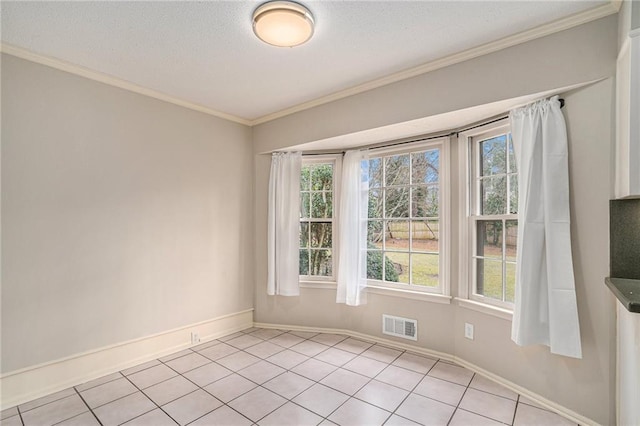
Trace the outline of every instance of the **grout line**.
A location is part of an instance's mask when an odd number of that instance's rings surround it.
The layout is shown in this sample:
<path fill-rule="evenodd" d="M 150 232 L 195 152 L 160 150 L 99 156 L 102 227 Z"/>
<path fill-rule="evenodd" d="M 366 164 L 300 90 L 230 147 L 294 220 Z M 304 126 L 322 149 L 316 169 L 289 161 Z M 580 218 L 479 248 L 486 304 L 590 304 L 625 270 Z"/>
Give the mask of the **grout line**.
<path fill-rule="evenodd" d="M 441 401 L 415 393 L 415 389 L 421 384 L 425 377 L 433 377 L 428 374 L 441 362 L 446 363 L 441 359 L 423 355 L 404 349 L 395 348 L 374 342 L 365 349 L 357 353 L 352 352 L 347 350 L 346 352 L 354 357 L 341 365 L 327 364 L 334 368 L 330 373 L 322 377 L 318 380 L 312 379 L 296 372 L 292 370 L 311 359 L 320 362 L 325 362 L 315 358 L 332 348 L 346 351 L 337 347 L 336 346 L 350 339 L 367 343 L 372 343 L 367 341 L 334 333 L 316 333 L 308 337 L 304 337 L 298 336 L 291 331 L 285 331 L 277 335 L 266 338 L 252 335 L 255 333 L 266 329 L 254 328 L 243 330 L 237 333 L 243 333 L 225 341 L 217 339 L 205 343 L 219 342 L 201 349 L 201 351 L 214 346 L 217 344 L 224 343 L 237 351 L 219 358 L 218 360 L 242 353 L 256 358 L 258 360 L 238 369 L 232 369 L 225 366 L 210 358 L 200 354 L 198 350 L 191 348 L 186 348 L 191 352 L 169 360 L 163 361 L 156 359 L 157 364 L 152 365 L 130 374 L 128 376 L 123 374 L 122 371 L 118 372 L 121 376 L 83 390 L 83 392 L 110 383 L 123 377 L 132 384 L 135 389 L 147 398 L 153 403 L 154 408 L 126 421 L 127 422 L 145 415 L 157 408 L 159 409 L 174 421 L 178 422 L 146 394 L 145 390 L 180 376 L 196 386 L 196 389 L 167 402 L 165 405 L 192 394 L 200 390 L 213 397 L 218 401 L 222 403 L 222 405 L 189 422 L 194 422 L 225 406 L 255 424 L 279 409 L 289 402 L 301 408 L 317 415 L 325 421 L 330 421 L 329 418 L 332 415 L 351 399 L 370 405 L 383 411 L 389 414 L 383 423 L 388 423 L 393 416 L 397 416 L 403 418 L 407 418 L 396 413 L 397 411 L 411 395 L 419 396 L 451 406 Z M 391 383 L 381 382 L 408 393 L 396 407 L 394 410 L 389 410 L 354 396 L 359 392 L 379 377 L 379 376 L 391 366 L 423 376 L 410 390 L 402 388 Z M 255 422 L 239 411 L 230 406 L 229 404 L 251 392 L 259 388 L 272 393 L 285 400 L 285 402 L 267 413 Z M 315 385 L 321 385 L 346 396 L 347 398 L 344 402 L 340 404 L 325 417 L 293 401 L 295 399 Z M 203 388 L 219 381 L 232 376 L 236 375 L 250 382 L 255 385 L 253 388 L 241 394 L 226 402 L 221 401 L 208 391 Z M 368 379 L 364 384 L 354 391 L 351 395 L 320 382 L 337 371 L 342 370 L 352 373 L 359 374 Z M 310 381 L 311 385 L 289 398 L 267 388 L 264 385 L 279 377 L 283 376 L 288 373 L 292 373 L 297 377 Z M 137 373 L 162 365 L 176 373 L 176 376 L 171 377 L 149 386 L 144 390 L 137 386 L 129 377 Z M 198 385 L 183 374 L 211 364 L 213 364 L 229 370 L 231 373 L 203 386 Z M 282 371 L 260 384 L 241 374 L 239 372 L 256 364 L 263 361 L 282 370 Z M 348 364 L 359 357 L 370 360 L 386 364 L 383 369 L 372 377 L 367 376 L 351 370 L 344 366 Z M 425 374 L 394 364 L 400 358 L 405 354 L 409 354 L 435 361 Z M 193 354 L 197 354 L 207 359 L 209 362 L 181 373 L 171 367 L 168 363 Z M 268 360 L 270 358 L 286 351 L 288 351 L 306 358 L 303 362 L 295 364 L 289 368 L 286 368 Z M 265 357 L 254 355 L 246 350 L 263 343 L 270 343 L 277 346 L 280 350 L 275 353 Z M 370 350 L 377 348 L 381 348 L 390 349 L 399 353 L 389 361 L 383 361 L 364 354 Z M 313 356 L 309 356 L 291 348 L 306 342 L 311 342 L 326 348 Z M 512 399 L 508 398 L 478 389 L 473 388 L 471 384 L 477 373 L 473 373 L 449 420 L 447 424 L 451 423 L 454 416 L 458 409 L 465 411 L 459 407 L 469 389 L 472 389 L 505 399 L 512 401 Z M 261 341 L 250 345 L 245 348 L 241 349 L 227 343 L 235 338 L 239 338 L 245 336 L 251 336 Z M 288 347 L 283 346 L 277 343 L 273 343 L 272 340 L 285 335 L 285 333 L 303 340 Z M 334 334 L 345 338 L 332 344 L 322 343 L 312 339 L 323 334 Z M 73 387 L 71 388 L 79 395 L 85 405 L 100 424 L 102 424 L 91 407 L 86 402 L 77 388 Z M 515 421 L 515 417 L 520 401 L 521 396 L 518 394 L 516 400 L 516 407 L 514 411 L 511 425 Z M 123 398 L 127 397 L 136 393 L 134 392 L 103 404 L 95 408 L 99 408 Z M 20 407 L 16 406 L 20 420 L 24 424 Z M 435 378 L 446 382 L 460 385 L 460 383 L 452 382 L 445 379 Z M 62 399 L 62 398 L 40 405 L 39 407 L 47 405 Z M 489 419 L 494 420 L 484 415 L 473 412 L 472 413 Z M 449 366 L 453 364 L 445 363 Z"/>
<path fill-rule="evenodd" d="M 323 353 L 346 339 L 343 339 L 342 341 L 338 342 L 331 346 L 318 342 L 311 340 L 314 337 L 322 333 L 317 333 L 307 338 L 303 338 L 304 340 L 289 347 L 284 349 L 302 355 L 308 358 L 304 361 L 291 367 L 293 369 L 307 361 L 313 359 L 317 356 Z M 297 397 L 312 387 L 317 384 L 320 385 L 325 386 L 328 388 L 344 394 L 344 392 L 334 389 L 329 386 L 323 384 L 318 381 L 302 375 L 295 372 L 290 369 L 284 369 L 285 371 L 279 375 L 265 382 L 266 383 L 269 381 L 274 379 L 279 376 L 289 372 L 312 382 L 314 383 L 307 388 L 303 390 L 291 398 L 287 398 L 267 388 L 262 385 L 258 385 L 258 386 L 283 398 L 287 401 L 283 404 L 279 406 L 258 420 L 259 421 L 263 419 L 280 408 L 285 405 L 289 402 L 302 408 L 312 413 L 317 415 L 325 420 L 328 420 L 328 416 L 324 416 L 309 409 L 293 401 Z M 307 355 L 291 349 L 293 347 L 308 341 L 327 346 L 327 348 L 313 356 L 309 356 Z M 330 373 L 319 379 L 322 380 L 332 374 L 336 371 L 342 367 L 336 366 L 330 363 L 326 363 L 333 367 L 338 367 Z M 345 394 L 348 398 L 345 402 L 352 396 Z M 297 337 L 301 337 L 289 332 L 287 332 Z M 337 410 L 342 404 L 335 409 Z M 323 362 L 319 360 L 315 361 Z M 275 336 L 272 338 L 279 337 Z M 265 359 L 265 361 L 270 362 Z M 279 366 L 277 367 L 284 368 Z"/>
<path fill-rule="evenodd" d="M 124 373 L 125 369 L 118 372 L 124 377 L 127 377 L 141 372 L 157 366 L 163 363 L 158 360 L 159 359 L 154 359 L 138 365 L 139 366 L 154 361 L 158 361 L 158 364 L 151 365 L 131 373 L 127 374 Z M 125 370 L 129 370 L 137 367 L 138 366 L 134 366 L 132 367 Z"/>
<path fill-rule="evenodd" d="M 189 351 L 192 353 L 187 353 L 179 356 L 173 357 L 175 358 L 167 359 L 166 361 L 159 358 L 157 360 L 162 363 L 166 363 L 172 361 L 182 358 L 186 356 L 192 355 L 192 354 L 197 352 L 190 347 L 179 351 L 180 352 Z M 165 358 L 166 358 L 172 355 L 173 354 L 169 354 L 169 355 L 162 357 Z"/>
<path fill-rule="evenodd" d="M 147 394 L 127 377 L 125 376 L 126 379 L 141 393 L 154 405 L 163 412 L 172 420 L 179 426 L 179 422 L 171 416 L 160 406 L 148 396 L 147 395 Z M 125 421 L 124 423 L 128 422 L 134 419 L 142 416 L 154 410 L 155 410 L 155 408 L 150 410 L 132 418 Z M 161 364 L 162 366 L 162 361 Z M 161 383 L 163 382 L 158 382 Z"/>
<path fill-rule="evenodd" d="M 359 391 L 370 383 L 390 365 L 388 363 L 386 367 L 374 376 L 370 378 L 366 376 L 369 380 L 362 386 L 355 391 L 353 395 L 345 394 L 349 397 L 327 416 L 326 420 L 331 421 L 327 418 L 334 413 L 344 405 L 351 399 L 355 399 L 364 403 L 380 409 L 389 413 L 389 414 L 385 420 L 385 422 L 394 414 L 383 408 L 357 398 L 355 396 Z M 360 374 L 353 371 L 347 369 L 343 369 L 346 371 L 353 372 L 351 373 Z M 339 392 L 343 392 L 337 389 L 333 389 Z M 349 361 L 343 365 L 345 365 L 352 361 Z M 329 385 L 324 385 L 332 389 Z M 343 367 L 339 367 L 340 370 Z"/>
<path fill-rule="evenodd" d="M 512 420 L 511 424 L 513 425 L 515 423 L 515 419 L 520 403 L 520 399 L 521 395 L 518 394 L 517 396 L 516 405 L 514 411 Z"/>
<path fill-rule="evenodd" d="M 280 397 L 284 399 L 286 401 L 282 404 L 277 406 L 277 407 L 270 411 L 266 414 L 259 418 L 258 420 L 254 421 L 250 419 L 254 424 L 258 424 L 258 422 L 262 420 L 283 406 L 289 402 L 291 401 L 286 398 L 282 397 L 282 396 L 259 385 L 258 387 L 259 387 Z"/>
<path fill-rule="evenodd" d="M 437 359 L 424 375 L 422 379 L 416 383 L 403 400 L 399 403 L 397 407 L 393 410 L 392 415 L 396 415 L 403 418 L 407 418 L 396 413 L 397 411 L 412 394 L 414 394 L 415 390 L 429 373 L 436 365 L 436 364 L 441 360 Z M 415 356 L 422 356 L 420 355 L 413 354 L 405 350 L 403 354 L 407 353 L 411 354 Z M 395 366 L 399 368 L 404 368 L 397 365 Z M 413 422 L 416 422 L 411 419 L 407 419 Z M 405 370 L 416 372 L 411 370 L 407 369 Z M 423 395 L 416 394 L 415 395 L 421 396 Z M 417 372 L 415 373 L 422 374 Z M 430 359 L 432 358 L 427 358 Z M 442 401 L 437 401 L 440 402 Z"/>
<path fill-rule="evenodd" d="M 84 392 L 102 385 L 110 383 L 117 380 L 125 376 L 119 371 L 111 374 L 116 374 L 116 373 L 120 374 L 120 376 L 102 383 L 97 384 L 82 390 L 82 391 L 76 390 L 77 386 L 81 386 L 86 384 L 90 382 L 88 382 L 82 383 L 73 387 L 78 393 L 80 392 Z M 91 381 L 100 379 L 102 377 L 99 377 Z"/>
<path fill-rule="evenodd" d="M 290 400 L 266 388 L 260 384 L 241 374 L 239 374 L 239 371 L 243 370 L 262 361 L 268 362 L 270 364 L 283 369 L 283 372 L 275 376 L 264 382 L 265 383 L 276 378 L 284 374 L 289 371 L 266 360 L 266 358 L 262 358 L 245 351 L 252 347 L 263 343 L 269 341 L 256 336 L 251 336 L 253 337 L 261 339 L 262 341 L 255 344 L 242 349 L 236 347 L 227 343 L 230 346 L 239 350 L 232 354 L 226 355 L 228 356 L 236 354 L 240 352 L 256 357 L 259 360 L 257 361 L 237 370 L 230 369 L 218 363 L 213 360 L 211 362 L 221 366 L 227 370 L 231 371 L 231 374 L 214 381 L 204 386 L 208 386 L 211 384 L 230 376 L 234 374 L 256 385 L 256 386 L 249 390 L 241 394 L 226 402 L 221 401 L 212 394 L 202 387 L 194 383 L 200 389 L 204 391 L 221 402 L 222 402 L 223 406 L 226 406 L 235 412 L 246 418 L 254 424 L 257 423 L 247 417 L 247 416 L 236 410 L 232 406 L 228 405 L 235 400 L 253 391 L 258 388 L 261 388 L 267 391 L 275 394 L 289 402 Z M 265 415 L 260 420 L 286 404 L 286 401 L 285 403 L 277 407 L 273 410 Z M 192 421 L 195 421 L 209 414 L 216 410 L 213 410 L 196 419 Z M 284 349 L 278 353 L 288 349 L 274 343 L 271 343 Z M 249 333 L 245 333 L 244 335 L 250 335 L 254 332 L 259 330 L 255 330 Z M 224 358 L 227 356 L 219 358 L 220 359 Z M 190 379 L 184 377 L 188 380 Z M 281 333 L 281 335 L 285 333 Z M 177 373 L 181 375 L 183 374 Z"/>
<path fill-rule="evenodd" d="M 80 392 L 74 387 L 73 389 L 80 398 L 85 405 L 88 409 L 89 411 L 94 417 L 98 422 L 101 426 L 103 424 L 86 401 Z M 107 382 L 104 384 L 109 383 L 111 382 Z M 95 388 L 94 386 L 93 388 L 89 388 L 91 389 Z M 76 417 L 78 416 L 73 416 Z"/>
<path fill-rule="evenodd" d="M 476 374 L 474 372 L 465 389 L 465 390 L 461 396 L 449 420 L 447 423 L 448 426 L 450 424 L 458 409 L 460 409 L 460 405 L 470 387 L 470 385 L 474 378 Z"/>
<path fill-rule="evenodd" d="M 59 401 L 73 395 L 66 395 L 50 401 L 36 406 L 24 411 L 24 413 L 34 410 L 38 408 L 43 407 L 52 403 Z M 62 392 L 72 388 L 67 388 L 51 394 L 43 396 L 43 397 L 35 399 L 36 400 L 26 402 L 22 404 L 16 406 L 16 409 L 17 407 L 19 414 L 23 412 L 21 408 L 20 409 L 20 405 L 26 405 L 30 403 L 41 399 L 46 398 L 54 394 Z"/>
<path fill-rule="evenodd" d="M 479 392 L 487 393 L 487 394 L 505 399 L 509 401 L 513 401 L 512 399 L 506 398 L 499 395 L 495 395 L 495 394 L 471 387 L 471 384 L 477 373 L 474 373 L 458 403 L 448 423 L 449 424 L 453 418 L 458 409 L 474 414 L 499 423 L 506 424 L 500 421 L 483 414 L 473 411 L 465 409 L 460 407 L 461 402 L 469 389 Z M 515 407 L 517 410 L 517 401 Z M 514 410 L 514 418 L 515 416 L 515 408 Z M 453 381 L 448 383 L 454 383 Z M 439 380 L 444 380 L 443 378 Z"/>

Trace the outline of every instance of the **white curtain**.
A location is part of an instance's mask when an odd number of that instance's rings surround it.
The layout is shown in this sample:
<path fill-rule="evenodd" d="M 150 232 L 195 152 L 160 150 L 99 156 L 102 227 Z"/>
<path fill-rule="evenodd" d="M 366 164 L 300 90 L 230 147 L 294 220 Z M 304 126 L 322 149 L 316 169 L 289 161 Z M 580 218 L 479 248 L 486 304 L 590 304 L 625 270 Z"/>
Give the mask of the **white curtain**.
<path fill-rule="evenodd" d="M 299 243 L 300 181 L 302 158 L 300 151 L 291 153 L 272 153 L 269 187 L 268 222 L 268 271 L 267 294 L 272 295 L 295 296 L 299 295 Z"/>
<path fill-rule="evenodd" d="M 552 353 L 578 358 L 582 357 L 571 248 L 567 140 L 565 123 L 557 96 L 547 100 L 543 100 L 510 112 L 511 128 L 518 170 L 519 186 L 519 218 L 515 305 L 512 327 L 512 340 L 519 345 L 543 344 L 550 347 Z"/>
<path fill-rule="evenodd" d="M 367 278 L 366 264 L 367 252 L 368 186 L 368 154 L 364 151 L 349 151 L 344 154 L 342 170 L 340 193 L 340 204 L 338 220 L 339 224 L 338 236 L 339 246 L 339 254 L 336 302 L 356 306 L 366 303 L 366 294 L 365 290 Z"/>

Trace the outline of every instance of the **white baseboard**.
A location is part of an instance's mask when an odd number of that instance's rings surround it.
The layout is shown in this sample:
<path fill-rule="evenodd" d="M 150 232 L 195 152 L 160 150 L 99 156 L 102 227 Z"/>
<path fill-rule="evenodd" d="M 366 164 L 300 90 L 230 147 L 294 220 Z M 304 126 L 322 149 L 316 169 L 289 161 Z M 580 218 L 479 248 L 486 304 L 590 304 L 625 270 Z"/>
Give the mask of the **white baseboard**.
<path fill-rule="evenodd" d="M 201 342 L 218 338 L 251 327 L 253 323 L 253 308 L 186 326 L 78 354 L 3 374 L 0 378 L 0 407 L 6 409 L 91 380 L 173 353 L 191 346 L 191 332 L 197 332 L 201 337 Z"/>
<path fill-rule="evenodd" d="M 339 334 L 346 335 L 367 341 L 401 349 L 410 351 L 417 354 L 420 354 L 452 362 L 455 362 L 453 356 L 442 352 L 427 349 L 409 344 L 356 332 L 349 330 L 341 329 L 310 327 L 277 324 L 259 323 L 254 323 L 254 327 L 276 329 L 325 333 Z"/>
<path fill-rule="evenodd" d="M 585 426 L 600 426 L 598 423 L 567 408 L 545 398 L 527 389 L 486 370 L 459 357 L 455 357 L 454 362 L 503 386 L 521 395 L 526 397 L 549 411 L 554 412 L 577 424 Z"/>
<path fill-rule="evenodd" d="M 314 327 L 305 327 L 290 325 L 262 323 L 254 323 L 254 327 L 301 331 L 330 333 L 346 335 L 364 340 L 402 349 L 456 363 L 501 385 L 517 393 L 526 397 L 548 410 L 556 413 L 579 425 L 599 426 L 598 423 L 567 408 L 562 406 L 482 368 L 459 357 L 449 354 L 431 350 L 410 344 L 405 344 L 400 342 L 343 329 L 320 328 Z"/>

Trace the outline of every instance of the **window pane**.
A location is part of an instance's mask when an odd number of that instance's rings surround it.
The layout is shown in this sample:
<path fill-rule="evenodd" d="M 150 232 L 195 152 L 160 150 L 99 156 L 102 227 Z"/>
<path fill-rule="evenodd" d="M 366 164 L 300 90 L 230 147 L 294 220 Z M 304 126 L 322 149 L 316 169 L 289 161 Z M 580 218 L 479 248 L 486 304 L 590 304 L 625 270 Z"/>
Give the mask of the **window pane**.
<path fill-rule="evenodd" d="M 433 252 L 439 252 L 439 220 L 426 220 L 424 221 L 412 221 L 412 251 Z"/>
<path fill-rule="evenodd" d="M 398 272 L 394 263 L 389 257 L 385 256 L 382 251 L 370 250 L 367 254 L 367 278 L 369 279 L 382 280 L 384 275 L 384 281 L 393 282 L 398 282 L 399 278 Z"/>
<path fill-rule="evenodd" d="M 310 216 L 310 194 L 307 192 L 303 192 L 300 196 L 300 217 L 303 218 L 309 218 Z"/>
<path fill-rule="evenodd" d="M 482 196 L 481 215 L 492 215 L 505 214 L 506 212 L 507 199 L 506 188 L 506 180 L 505 176 L 501 176 L 497 177 L 492 177 L 481 179 L 481 186 Z"/>
<path fill-rule="evenodd" d="M 382 218 L 383 208 L 383 199 L 382 195 L 383 189 L 374 189 L 369 191 L 368 210 L 368 218 Z"/>
<path fill-rule="evenodd" d="M 512 263 L 506 263 L 506 301 L 513 303 L 515 300 L 515 293 L 516 271 L 516 264 Z"/>
<path fill-rule="evenodd" d="M 511 134 L 508 135 L 509 139 L 508 153 L 509 157 L 509 167 L 508 172 L 511 173 L 516 173 L 517 171 L 517 163 L 516 161 L 512 138 Z"/>
<path fill-rule="evenodd" d="M 476 293 L 493 299 L 502 300 L 502 262 L 498 260 L 494 260 L 476 259 L 477 276 L 476 287 Z"/>
<path fill-rule="evenodd" d="M 386 221 L 385 234 L 385 250 L 394 250 L 409 251 L 410 225 L 410 221 Z"/>
<path fill-rule="evenodd" d="M 439 213 L 439 187 L 436 185 L 423 185 L 412 188 L 412 217 L 438 217 Z"/>
<path fill-rule="evenodd" d="M 518 225 L 518 220 L 506 220 L 506 232 L 505 236 L 506 250 L 506 261 L 516 261 L 517 251 Z"/>
<path fill-rule="evenodd" d="M 321 250 L 310 250 L 310 263 L 309 267 L 310 271 L 310 275 L 319 276 L 332 276 L 332 267 L 331 250 Z"/>
<path fill-rule="evenodd" d="M 332 248 L 332 223 L 315 222 L 311 222 L 310 227 L 311 247 L 318 248 Z"/>
<path fill-rule="evenodd" d="M 302 166 L 301 171 L 300 187 L 301 191 L 308 191 L 310 188 L 310 170 L 309 166 Z"/>
<path fill-rule="evenodd" d="M 332 197 L 333 181 L 333 163 L 304 163 L 301 168 L 300 185 L 301 189 L 300 196 L 300 214 L 301 218 L 299 230 L 300 231 L 299 240 L 300 245 L 299 270 L 300 275 L 332 276 L 332 233 L 333 201 Z M 319 218 L 322 222 L 316 222 Z"/>
<path fill-rule="evenodd" d="M 410 259 L 408 253 L 385 252 L 386 256 L 391 262 L 386 262 L 386 264 L 392 263 L 392 266 L 397 274 L 397 282 L 409 284 L 409 264 Z"/>
<path fill-rule="evenodd" d="M 300 225 L 300 247 L 303 248 L 308 248 L 309 242 L 309 223 L 307 222 L 301 222 Z"/>
<path fill-rule="evenodd" d="M 369 188 L 378 188 L 382 186 L 382 174 L 383 176 L 382 167 L 382 158 L 373 158 L 369 160 Z"/>
<path fill-rule="evenodd" d="M 409 187 L 403 187 L 401 188 L 385 189 L 385 217 L 390 218 L 409 217 Z"/>
<path fill-rule="evenodd" d="M 376 247 L 377 248 L 382 248 L 383 242 L 383 222 L 380 220 L 371 221 L 371 219 L 368 223 L 368 234 L 367 245 L 369 249 Z"/>
<path fill-rule="evenodd" d="M 412 184 L 436 183 L 439 179 L 439 150 L 432 150 L 424 152 L 414 153 L 411 154 L 412 168 Z"/>
<path fill-rule="evenodd" d="M 368 251 L 367 256 L 367 278 L 369 279 L 382 280 L 383 272 L 384 257 L 382 251 Z"/>
<path fill-rule="evenodd" d="M 496 221 L 477 221 L 477 248 L 476 255 L 484 257 L 502 259 L 502 250 L 503 242 L 502 244 L 503 225 L 502 221 L 498 220 Z"/>
<path fill-rule="evenodd" d="M 333 166 L 330 164 L 318 164 L 311 166 L 311 186 L 312 190 L 331 190 L 333 182 Z"/>
<path fill-rule="evenodd" d="M 322 191 L 324 192 L 315 192 L 311 193 L 311 217 L 316 218 L 332 218 L 332 193 Z"/>
<path fill-rule="evenodd" d="M 439 255 L 435 254 L 412 254 L 411 257 L 412 264 L 411 275 L 411 284 L 416 285 L 420 285 L 430 287 L 437 287 L 439 283 Z"/>
<path fill-rule="evenodd" d="M 508 213 L 517 214 L 518 212 L 518 180 L 517 175 L 510 175 L 509 178 L 510 191 L 509 195 L 510 209 L 509 207 L 510 212 Z"/>
<path fill-rule="evenodd" d="M 480 154 L 481 176 L 486 176 L 506 173 L 506 135 L 500 135 L 500 136 L 480 142 Z"/>
<path fill-rule="evenodd" d="M 299 255 L 299 275 L 309 275 L 309 251 L 307 250 L 300 250 Z"/>
<path fill-rule="evenodd" d="M 400 155 L 388 157 L 385 157 L 385 186 L 400 185 L 409 185 L 409 154 L 404 155 Z"/>

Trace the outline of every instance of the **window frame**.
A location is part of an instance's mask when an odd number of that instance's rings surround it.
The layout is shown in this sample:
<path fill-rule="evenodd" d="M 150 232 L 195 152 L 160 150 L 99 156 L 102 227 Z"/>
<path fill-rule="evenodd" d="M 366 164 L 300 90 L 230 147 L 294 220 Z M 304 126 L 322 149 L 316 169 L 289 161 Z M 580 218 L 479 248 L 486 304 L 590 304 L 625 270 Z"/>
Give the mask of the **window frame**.
<path fill-rule="evenodd" d="M 339 255 L 338 250 L 339 245 L 337 232 L 339 220 L 340 184 L 342 158 L 342 154 L 330 154 L 306 155 L 302 154 L 302 166 L 313 164 L 333 164 L 332 193 L 332 218 L 330 219 L 332 232 L 332 245 L 331 249 L 332 257 L 332 276 L 308 275 L 299 275 L 299 283 L 304 287 L 316 287 L 323 288 L 327 286 L 334 287 L 337 279 L 337 270 L 338 264 L 337 260 Z M 302 223 L 302 216 L 297 222 Z M 303 193 L 300 189 L 299 194 Z"/>
<path fill-rule="evenodd" d="M 439 286 L 431 287 L 401 283 L 394 283 L 381 280 L 367 279 L 367 287 L 369 292 L 381 294 L 388 294 L 442 303 L 447 303 L 450 298 L 450 220 L 450 164 L 449 147 L 451 142 L 449 136 L 443 136 L 424 141 L 404 143 L 400 146 L 392 146 L 369 149 L 369 158 L 382 158 L 393 155 L 409 154 L 413 152 L 427 151 L 436 148 L 440 150 L 439 159 L 439 216 L 439 238 L 438 242 L 439 270 Z M 405 219 L 411 223 L 411 214 Z M 405 253 L 411 254 L 411 249 Z M 386 250 L 382 250 L 383 256 Z"/>
<path fill-rule="evenodd" d="M 460 177 L 464 179 L 461 184 L 459 207 L 460 213 L 460 225 L 459 229 L 461 246 L 459 265 L 460 269 L 459 290 L 458 300 L 463 306 L 493 314 L 506 319 L 511 319 L 514 303 L 477 294 L 477 265 L 475 252 L 477 245 L 477 223 L 482 220 L 518 220 L 518 214 L 509 213 L 497 215 L 479 215 L 481 192 L 479 188 L 480 151 L 478 148 L 480 143 L 497 136 L 511 133 L 510 124 L 507 119 L 494 123 L 489 123 L 461 133 L 458 136 L 459 166 L 462 172 Z M 503 232 L 502 253 L 501 261 L 504 275 L 506 263 L 516 263 L 507 261 L 505 249 L 507 232 Z M 507 197 L 509 197 L 509 181 L 507 177 Z M 509 176 L 508 167 L 505 176 Z"/>

